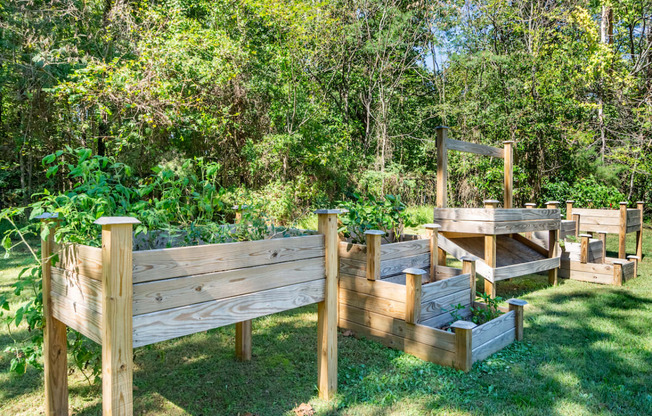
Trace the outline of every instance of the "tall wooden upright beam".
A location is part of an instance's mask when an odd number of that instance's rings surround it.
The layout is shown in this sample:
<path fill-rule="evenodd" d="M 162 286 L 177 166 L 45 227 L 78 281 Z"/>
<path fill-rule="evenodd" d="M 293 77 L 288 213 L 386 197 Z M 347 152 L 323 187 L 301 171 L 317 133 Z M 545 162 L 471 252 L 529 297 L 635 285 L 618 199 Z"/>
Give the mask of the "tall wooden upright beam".
<path fill-rule="evenodd" d="M 252 319 L 235 323 L 235 354 L 237 359 L 241 361 L 250 361 L 252 357 Z M 241 224 L 243 217 L 243 212 L 247 210 L 248 206 L 246 205 L 236 205 L 232 207 L 235 211 L 235 224 Z"/>
<path fill-rule="evenodd" d="M 549 238 L 548 257 L 551 258 L 557 257 L 558 250 L 559 230 L 549 230 Z M 548 271 L 548 283 L 551 285 L 558 285 L 558 268 L 555 268 Z M 546 203 L 547 209 L 559 209 L 559 201 L 550 201 Z"/>
<path fill-rule="evenodd" d="M 534 209 L 536 206 L 536 204 L 532 203 L 526 203 L 525 205 L 526 209 Z M 532 233 L 531 231 L 529 232 L 525 232 L 525 237 L 529 239 L 533 238 L 532 237 Z"/>
<path fill-rule="evenodd" d="M 137 219 L 129 217 L 103 217 L 94 222 L 102 227 L 102 394 L 103 416 L 133 416 L 133 354 L 132 299 L 133 295 L 132 259 L 133 251 L 132 244 L 133 224 L 140 224 Z"/>
<path fill-rule="evenodd" d="M 45 321 L 43 346 L 45 397 L 45 413 L 49 416 L 65 416 L 69 415 L 68 402 L 67 363 L 67 329 L 65 324 L 54 318 L 51 299 L 51 258 L 53 254 L 54 240 L 54 234 L 57 228 L 58 218 L 56 214 L 45 213 L 36 217 L 41 220 L 41 226 L 43 230 L 48 229 L 47 237 L 41 241 L 42 288 L 44 321 Z"/>
<path fill-rule="evenodd" d="M 437 169 L 437 200 L 436 202 L 437 208 L 443 208 L 447 207 L 447 189 L 448 171 L 447 148 L 446 142 L 448 137 L 448 127 L 442 126 L 436 127 Z"/>
<path fill-rule="evenodd" d="M 642 235 L 644 219 L 644 201 L 637 201 L 637 208 L 640 212 L 640 229 L 636 233 L 636 255 L 640 262 L 643 258 L 642 245 Z"/>
<path fill-rule="evenodd" d="M 337 313 L 338 303 L 338 249 L 337 216 L 340 212 L 339 210 L 317 210 L 318 218 L 318 233 L 324 235 L 325 245 L 325 272 L 326 276 L 325 287 L 325 300 L 318 304 L 318 386 L 320 399 L 330 400 L 337 391 L 337 363 L 338 357 L 337 334 L 338 317 Z"/>
<path fill-rule="evenodd" d="M 417 324 L 420 318 L 421 307 L 422 285 L 423 276 L 427 272 L 417 268 L 409 268 L 402 271 L 406 274 L 406 292 L 405 315 L 405 322 L 409 324 Z"/>
<path fill-rule="evenodd" d="M 619 233 L 619 245 L 618 258 L 622 259 L 626 259 L 626 239 L 627 217 L 627 202 L 620 202 L 620 210 Z"/>
<path fill-rule="evenodd" d="M 515 312 L 515 338 L 518 342 L 523 340 L 523 311 L 524 307 L 527 303 L 526 301 L 512 298 L 507 301 L 509 310 Z"/>
<path fill-rule="evenodd" d="M 591 236 L 588 234 L 581 234 L 580 236 L 581 240 L 580 251 L 580 263 L 585 265 L 588 261 L 589 257 L 589 240 Z"/>
<path fill-rule="evenodd" d="M 366 276 L 367 280 L 380 280 L 381 270 L 381 239 L 385 234 L 385 232 L 380 230 L 368 230 L 364 232 L 366 240 Z"/>
<path fill-rule="evenodd" d="M 572 220 L 573 218 L 573 213 L 572 215 L 574 200 L 567 200 L 566 203 L 566 219 L 568 220 Z"/>
<path fill-rule="evenodd" d="M 607 234 L 609 234 L 605 231 L 598 231 L 597 234 L 598 234 L 598 238 L 602 243 L 601 260 L 601 262 L 603 265 L 606 261 L 606 252 Z"/>
<path fill-rule="evenodd" d="M 492 268 L 496 269 L 496 247 L 497 235 L 484 235 L 484 260 L 487 265 Z M 496 297 L 496 282 L 492 282 L 486 278 L 484 280 L 484 287 L 485 293 L 491 296 L 492 299 Z M 484 207 L 487 209 L 496 209 L 499 201 L 495 200 L 484 200 Z"/>
<path fill-rule="evenodd" d="M 441 226 L 437 224 L 426 224 L 425 227 L 427 231 L 430 242 L 430 250 L 429 248 L 430 258 L 429 281 L 433 282 L 437 279 L 436 274 L 436 267 L 438 264 L 439 249 L 438 246 L 438 231 Z"/>
<path fill-rule="evenodd" d="M 476 263 L 477 258 L 469 256 L 463 256 L 461 259 L 463 264 L 462 271 L 463 274 L 469 274 L 470 292 L 470 303 L 472 304 L 475 299 L 476 295 Z"/>
<path fill-rule="evenodd" d="M 513 149 L 514 141 L 505 141 L 504 146 L 504 208 L 513 208 Z"/>

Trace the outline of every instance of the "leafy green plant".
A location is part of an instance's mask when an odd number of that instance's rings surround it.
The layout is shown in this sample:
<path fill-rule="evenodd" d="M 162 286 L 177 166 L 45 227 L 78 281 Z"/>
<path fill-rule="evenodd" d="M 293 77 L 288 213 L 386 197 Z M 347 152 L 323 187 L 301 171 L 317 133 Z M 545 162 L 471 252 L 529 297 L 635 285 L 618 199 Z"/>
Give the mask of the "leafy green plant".
<path fill-rule="evenodd" d="M 464 316 L 463 316 L 459 313 L 467 308 L 459 302 L 457 305 L 451 305 L 452 309 L 448 310 L 442 308 L 443 313 L 450 313 L 451 317 L 452 317 L 451 324 L 454 322 L 461 320 L 465 320 Z"/>
<path fill-rule="evenodd" d="M 373 229 L 385 231 L 388 233 L 384 238 L 388 241 L 397 241 L 401 234 L 404 226 L 411 226 L 412 224 L 410 217 L 406 212 L 406 207 L 401 200 L 399 196 L 387 195 L 383 199 L 378 199 L 371 195 L 362 196 L 354 192 L 352 201 L 339 202 L 339 205 L 349 211 L 340 216 L 341 224 L 338 230 L 345 237 L 355 243 L 364 243 L 365 239 L 364 232 Z"/>
<path fill-rule="evenodd" d="M 489 321 L 498 317 L 503 314 L 498 307 L 503 298 L 499 297 L 493 298 L 488 294 L 477 292 L 477 294 L 482 300 L 485 306 L 471 307 L 471 321 L 477 325 L 481 325 Z"/>

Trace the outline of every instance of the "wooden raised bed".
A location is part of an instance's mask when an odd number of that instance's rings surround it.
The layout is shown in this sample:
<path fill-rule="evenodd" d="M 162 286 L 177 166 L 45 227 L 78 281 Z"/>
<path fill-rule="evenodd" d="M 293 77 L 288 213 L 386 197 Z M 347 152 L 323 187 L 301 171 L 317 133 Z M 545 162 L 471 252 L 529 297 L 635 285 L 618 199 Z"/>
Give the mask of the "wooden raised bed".
<path fill-rule="evenodd" d="M 464 317 L 471 316 L 470 308 L 484 306 L 475 302 L 475 261 L 471 258 L 464 259 L 464 273 L 459 269 L 435 265 L 436 261 L 430 262 L 436 257 L 437 237 L 436 227 L 430 226 L 428 238 L 385 244 L 380 244 L 381 232 L 368 232 L 366 245 L 340 242 L 339 323 L 340 328 L 352 330 L 356 336 L 363 336 L 377 341 L 389 347 L 401 350 L 431 362 L 469 371 L 473 362 L 483 359 L 516 340 L 522 340 L 523 301 L 514 299 L 509 301 L 510 305 L 505 314 L 485 324 L 478 326 L 468 321 L 458 321 L 451 325 L 455 333 L 439 329 L 454 320 L 450 312 L 454 305 L 462 304 L 465 308 L 458 313 Z"/>
<path fill-rule="evenodd" d="M 45 371 L 46 414 L 68 415 L 66 344 L 66 325 L 102 345 L 102 368 L 103 414 L 133 415 L 132 386 L 133 348 L 219 327 L 311 304 L 318 303 L 318 385 L 321 397 L 330 398 L 337 389 L 337 211 L 319 210 L 319 235 L 141 251 L 132 251 L 132 226 L 138 222 L 135 218 L 119 217 L 100 218 L 96 223 L 102 226 L 102 248 L 79 245 L 62 247 L 59 253 L 59 262 L 53 266 L 49 260 L 51 255 L 57 251 L 52 239 L 53 231 L 43 243 L 43 287 L 46 328 L 44 349 Z M 235 342 L 240 355 L 251 346 L 250 332 L 241 329 Z M 57 221 L 53 216 L 44 215 L 42 221 Z"/>

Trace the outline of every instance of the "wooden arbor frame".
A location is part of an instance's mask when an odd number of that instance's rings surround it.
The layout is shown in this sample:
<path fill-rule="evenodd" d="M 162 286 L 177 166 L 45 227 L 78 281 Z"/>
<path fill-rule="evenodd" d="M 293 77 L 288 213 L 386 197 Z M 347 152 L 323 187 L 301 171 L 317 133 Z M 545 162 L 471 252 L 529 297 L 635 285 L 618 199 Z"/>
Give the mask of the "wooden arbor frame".
<path fill-rule="evenodd" d="M 546 209 L 522 208 L 513 208 L 513 141 L 506 141 L 503 149 L 483 145 L 448 139 L 448 127 L 437 127 L 437 207 L 434 211 L 434 222 L 441 225 L 439 244 L 438 264 L 446 265 L 446 252 L 459 259 L 468 256 L 478 257 L 477 271 L 485 280 L 485 292 L 495 298 L 497 281 L 538 272 L 548 271 L 550 284 L 557 284 L 557 271 L 560 264 L 560 251 L 557 243 L 561 226 L 561 216 L 557 201 L 548 202 Z M 504 159 L 504 208 L 498 209 L 499 201 L 493 200 L 484 201 L 485 208 L 447 208 L 448 150 L 454 150 L 495 157 Z M 551 242 L 550 249 L 542 247 L 519 233 L 532 233 L 539 231 L 546 231 Z"/>
<path fill-rule="evenodd" d="M 68 416 L 66 327 L 71 327 L 102 346 L 102 415 L 133 415 L 133 348 L 252 319 L 314 303 L 318 304 L 318 385 L 320 397 L 330 399 L 337 389 L 337 349 L 338 261 L 337 210 L 318 210 L 318 235 L 154 250 L 132 251 L 132 228 L 139 220 L 127 217 L 102 217 L 95 223 L 102 226 L 102 248 L 79 245 L 56 248 L 53 237 L 57 217 L 45 214 L 40 218 L 49 235 L 42 242 L 43 293 L 45 322 L 45 338 L 44 342 L 46 415 Z M 250 349 L 251 338 L 241 329 L 237 343 L 238 352 Z M 54 252 L 59 253 L 59 262 L 52 265 Z"/>

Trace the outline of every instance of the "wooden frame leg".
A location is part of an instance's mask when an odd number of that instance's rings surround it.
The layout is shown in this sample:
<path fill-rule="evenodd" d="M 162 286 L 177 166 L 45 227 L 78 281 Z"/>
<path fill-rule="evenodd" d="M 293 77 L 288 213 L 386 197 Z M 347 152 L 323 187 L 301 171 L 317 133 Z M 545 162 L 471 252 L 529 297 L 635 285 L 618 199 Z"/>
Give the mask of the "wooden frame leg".
<path fill-rule="evenodd" d="M 236 356 L 239 360 L 244 361 L 250 361 L 252 357 L 252 320 L 247 320 L 235 324 L 236 340 Z"/>

